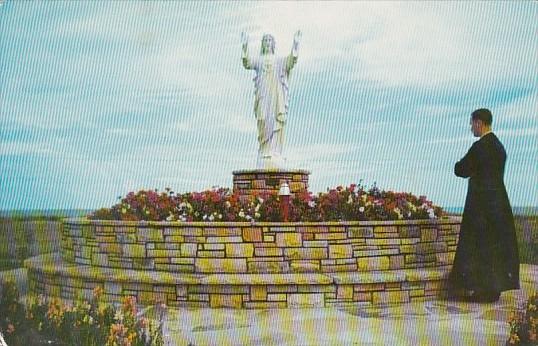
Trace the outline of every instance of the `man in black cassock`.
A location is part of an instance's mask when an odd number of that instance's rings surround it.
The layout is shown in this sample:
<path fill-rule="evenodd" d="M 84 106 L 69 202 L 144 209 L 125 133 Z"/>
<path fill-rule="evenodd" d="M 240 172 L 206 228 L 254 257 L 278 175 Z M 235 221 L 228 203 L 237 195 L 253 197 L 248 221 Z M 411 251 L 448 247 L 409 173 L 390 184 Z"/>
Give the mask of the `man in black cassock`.
<path fill-rule="evenodd" d="M 465 156 L 455 164 L 455 174 L 460 177 L 469 178 L 468 187 L 458 244 L 452 270 L 449 277 L 449 287 L 451 295 L 456 295 L 457 290 L 472 293 L 464 298 L 476 302 L 493 302 L 498 300 L 502 291 L 519 289 L 519 258 L 513 216 L 503 179 L 506 159 L 506 152 L 501 142 L 491 130 L 492 114 L 488 109 L 478 109 L 472 113 L 470 124 L 474 137 L 481 137 L 471 147 Z"/>

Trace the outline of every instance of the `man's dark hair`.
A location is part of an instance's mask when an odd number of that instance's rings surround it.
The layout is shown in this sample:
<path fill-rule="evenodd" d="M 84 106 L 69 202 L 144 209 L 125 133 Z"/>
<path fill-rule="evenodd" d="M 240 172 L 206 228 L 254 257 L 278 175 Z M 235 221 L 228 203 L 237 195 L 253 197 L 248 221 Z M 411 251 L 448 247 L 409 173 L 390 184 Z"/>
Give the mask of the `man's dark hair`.
<path fill-rule="evenodd" d="M 485 125 L 490 126 L 492 123 L 492 114 L 490 110 L 483 108 L 476 110 L 472 112 L 472 120 L 481 120 Z"/>

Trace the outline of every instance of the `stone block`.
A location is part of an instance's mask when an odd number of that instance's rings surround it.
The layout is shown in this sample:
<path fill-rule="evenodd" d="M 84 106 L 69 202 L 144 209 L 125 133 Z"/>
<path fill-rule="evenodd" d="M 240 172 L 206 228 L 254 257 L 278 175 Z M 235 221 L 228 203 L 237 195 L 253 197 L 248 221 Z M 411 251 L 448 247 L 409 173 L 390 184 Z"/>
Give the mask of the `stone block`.
<path fill-rule="evenodd" d="M 257 286 L 252 286 L 250 289 L 250 300 L 253 301 L 264 301 L 268 298 L 266 286 L 262 286 L 262 285 L 259 286 L 255 285 Z"/>
<path fill-rule="evenodd" d="M 358 268 L 356 263 L 354 264 L 350 264 L 330 265 L 322 265 L 321 270 L 321 272 L 325 273 L 344 272 L 353 271 L 357 271 Z"/>
<path fill-rule="evenodd" d="M 293 272 L 316 272 L 320 271 L 320 263 L 317 261 L 291 261 L 290 264 L 290 271 Z"/>
<path fill-rule="evenodd" d="M 329 285 L 310 284 L 308 285 L 298 285 L 298 293 L 336 293 L 336 286 L 331 284 Z"/>
<path fill-rule="evenodd" d="M 281 248 L 272 247 L 269 247 L 265 248 L 255 248 L 254 251 L 255 256 L 261 256 L 259 257 L 270 256 L 282 256 L 283 254 L 283 249 Z"/>
<path fill-rule="evenodd" d="M 98 253 L 94 253 L 92 257 L 92 265 L 99 266 L 109 266 L 108 256 L 106 254 Z"/>
<path fill-rule="evenodd" d="M 329 245 L 329 258 L 349 258 L 353 257 L 353 250 L 351 245 L 349 244 L 344 244 L 340 245 Z"/>
<path fill-rule="evenodd" d="M 293 182 L 293 181 L 289 183 L 290 191 L 295 192 L 301 191 L 306 189 L 306 184 L 302 182 Z"/>
<path fill-rule="evenodd" d="M 288 262 L 268 261 L 261 262 L 250 262 L 247 264 L 249 273 L 286 273 L 290 271 Z"/>
<path fill-rule="evenodd" d="M 353 295 L 353 301 L 358 302 L 371 302 L 372 298 L 372 293 L 368 292 L 354 292 Z"/>
<path fill-rule="evenodd" d="M 194 258 L 175 257 L 173 257 L 171 258 L 170 259 L 170 263 L 177 264 L 194 264 Z"/>
<path fill-rule="evenodd" d="M 305 293 L 291 293 L 287 295 L 287 306 L 290 308 L 320 308 L 324 307 L 324 297 L 323 293 L 317 293 L 313 294 Z"/>
<path fill-rule="evenodd" d="M 386 304 L 401 303 L 405 303 L 409 302 L 409 291 L 386 291 L 382 292 L 372 292 L 372 304 Z"/>
<path fill-rule="evenodd" d="M 265 242 L 274 242 L 275 240 L 275 236 L 273 235 L 264 235 L 263 240 Z"/>
<path fill-rule="evenodd" d="M 434 243 L 422 243 L 416 244 L 416 253 L 419 254 L 427 254 L 434 253 L 447 252 L 448 250 L 447 244 L 443 242 L 436 242 Z"/>
<path fill-rule="evenodd" d="M 185 236 L 184 238 L 184 242 L 189 243 L 205 243 L 206 241 L 206 237 L 199 236 L 201 237 L 193 236 Z"/>
<path fill-rule="evenodd" d="M 414 289 L 409 291 L 409 296 L 412 298 L 417 297 L 421 297 L 425 295 L 425 291 L 422 289 Z"/>
<path fill-rule="evenodd" d="M 188 294 L 187 298 L 189 302 L 190 301 L 209 301 L 210 299 L 210 295 L 208 294 Z"/>
<path fill-rule="evenodd" d="M 294 260 L 322 259 L 326 259 L 328 255 L 327 254 L 327 248 L 286 248 L 284 251 L 284 255 L 287 259 Z"/>
<path fill-rule="evenodd" d="M 238 309 L 242 307 L 242 296 L 240 295 L 227 295 L 211 294 L 210 297 L 210 307 L 213 308 L 238 308 Z"/>
<path fill-rule="evenodd" d="M 253 244 L 245 244 L 247 243 L 235 244 L 227 243 L 225 249 L 226 257 L 253 257 L 254 255 L 254 248 Z"/>
<path fill-rule="evenodd" d="M 420 231 L 420 227 L 418 226 L 401 226 L 399 229 L 399 236 L 402 238 L 416 238 L 420 237 L 421 232 Z"/>
<path fill-rule="evenodd" d="M 277 233 L 276 236 L 276 242 L 277 246 L 282 247 L 298 247 L 302 246 L 302 240 L 301 233 L 293 233 L 287 232 L 285 233 Z"/>
<path fill-rule="evenodd" d="M 350 238 L 372 238 L 374 233 L 372 227 L 349 227 L 347 236 Z"/>
<path fill-rule="evenodd" d="M 366 244 L 369 245 L 382 246 L 395 245 L 399 245 L 401 244 L 400 239 L 383 238 L 377 239 L 373 238 L 375 239 L 366 239 Z"/>
<path fill-rule="evenodd" d="M 242 237 L 238 236 L 232 236 L 228 237 L 207 237 L 206 242 L 209 243 L 242 243 L 243 240 Z"/>
<path fill-rule="evenodd" d="M 122 247 L 123 252 L 123 256 L 127 257 L 140 258 L 145 258 L 146 256 L 146 252 L 145 245 L 137 244 L 123 244 Z"/>
<path fill-rule="evenodd" d="M 158 228 L 138 228 L 137 231 L 137 240 L 140 242 L 160 242 L 164 241 L 163 232 L 162 234 L 162 229 Z"/>
<path fill-rule="evenodd" d="M 242 231 L 242 236 L 244 241 L 247 242 L 260 242 L 264 241 L 263 236 L 262 228 L 257 227 L 253 227 L 251 228 L 243 228 Z"/>
<path fill-rule="evenodd" d="M 99 246 L 99 250 L 100 248 L 101 252 L 107 253 L 120 255 L 122 252 L 122 245 L 121 245 L 117 243 L 100 243 Z"/>
<path fill-rule="evenodd" d="M 186 257 L 196 257 L 197 253 L 197 245 L 199 244 L 193 243 L 184 243 L 182 244 L 181 245 L 181 256 Z"/>
<path fill-rule="evenodd" d="M 181 243 L 185 241 L 185 237 L 184 236 L 176 235 L 172 235 L 170 236 L 166 236 L 164 241 L 168 243 Z"/>
<path fill-rule="evenodd" d="M 396 226 L 377 226 L 375 227 L 374 228 L 374 234 L 377 233 L 398 233 L 398 227 Z"/>
<path fill-rule="evenodd" d="M 337 298 L 340 299 L 353 299 L 353 286 L 351 285 L 338 285 L 337 288 Z"/>
<path fill-rule="evenodd" d="M 303 246 L 306 247 L 328 247 L 328 241 L 326 240 L 318 240 L 316 241 L 303 241 Z M 304 237 L 307 234 L 303 234 L 303 239 Z"/>
<path fill-rule="evenodd" d="M 243 273 L 247 271 L 247 266 L 246 259 L 209 258 L 197 258 L 195 262 L 195 271 L 201 273 Z"/>
<path fill-rule="evenodd" d="M 344 233 L 315 233 L 314 235 L 314 239 L 317 240 L 333 240 L 346 239 L 347 237 L 348 236 Z"/>
<path fill-rule="evenodd" d="M 199 257 L 214 258 L 221 258 L 225 257 L 225 251 L 200 251 L 200 249 L 197 253 L 198 258 Z"/>
<path fill-rule="evenodd" d="M 400 253 L 403 254 L 412 254 L 416 253 L 416 245 L 400 245 L 399 248 Z"/>
<path fill-rule="evenodd" d="M 370 283 L 366 284 L 358 284 L 354 285 L 354 291 L 359 292 L 366 292 L 381 291 L 385 290 L 385 284 L 383 283 Z"/>
<path fill-rule="evenodd" d="M 251 185 L 253 189 L 265 189 L 266 187 L 265 180 L 261 179 L 257 180 L 253 180 L 251 181 Z"/>
<path fill-rule="evenodd" d="M 173 257 L 180 257 L 181 255 L 181 251 L 179 250 L 147 250 L 147 257 L 153 257 L 158 258 L 158 257 L 162 258 Z"/>
<path fill-rule="evenodd" d="M 215 243 L 213 244 L 204 244 L 203 247 L 204 250 L 225 250 L 225 244 L 221 244 Z"/>
<path fill-rule="evenodd" d="M 388 256 L 384 256 L 382 257 L 378 257 L 358 258 L 357 261 L 358 271 L 363 271 L 382 270 L 386 270 L 390 269 L 390 260 Z"/>
<path fill-rule="evenodd" d="M 297 289 L 297 285 L 268 285 L 267 288 L 267 292 L 270 293 L 290 293 L 297 292 L 298 288 Z"/>
<path fill-rule="evenodd" d="M 377 256 L 390 255 L 394 255 L 399 253 L 398 249 L 378 249 L 374 250 L 362 250 L 354 251 L 353 255 L 355 256 L 353 257 L 368 257 Z"/>
<path fill-rule="evenodd" d="M 405 264 L 405 258 L 403 255 L 399 255 L 397 256 L 389 256 L 390 262 L 390 269 L 400 269 L 404 268 Z"/>
<path fill-rule="evenodd" d="M 271 301 L 282 301 L 286 302 L 287 300 L 287 295 L 283 293 L 278 293 L 276 294 L 268 294 L 266 300 Z"/>
<path fill-rule="evenodd" d="M 239 228 L 235 227 L 219 227 L 217 228 L 204 228 L 203 231 L 203 236 L 215 236 L 219 237 L 232 236 L 241 236 L 243 231 Z"/>
<path fill-rule="evenodd" d="M 421 242 L 433 242 L 437 240 L 438 232 L 438 230 L 434 228 L 424 228 L 422 229 L 421 230 L 421 234 L 420 239 L 421 237 Z"/>

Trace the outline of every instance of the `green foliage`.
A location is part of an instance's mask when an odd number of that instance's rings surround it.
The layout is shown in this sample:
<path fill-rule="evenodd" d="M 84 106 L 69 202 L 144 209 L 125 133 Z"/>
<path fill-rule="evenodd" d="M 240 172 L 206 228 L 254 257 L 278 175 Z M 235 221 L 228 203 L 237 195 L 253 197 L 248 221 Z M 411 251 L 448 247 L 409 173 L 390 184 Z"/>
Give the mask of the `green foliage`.
<path fill-rule="evenodd" d="M 116 308 L 103 300 L 104 290 L 98 286 L 94 291 L 93 297 L 89 302 L 79 298 L 73 304 L 69 304 L 57 298 L 47 299 L 43 296 L 29 298 L 26 307 L 19 302 L 19 295 L 14 282 L 4 282 L 0 287 L 0 331 L 9 345 L 22 345 L 40 343 L 45 340 L 49 340 L 57 344 L 79 346 L 110 346 L 121 345 L 144 346 L 159 346 L 164 345 L 162 331 L 163 315 L 157 323 L 138 314 L 135 297 L 124 297 L 121 306 Z"/>
<path fill-rule="evenodd" d="M 509 339 L 507 342 L 508 345 L 538 345 L 538 292 L 534 292 L 529 298 L 525 306 L 525 308 L 520 311 L 510 313 L 508 322 L 510 326 L 510 334 Z"/>

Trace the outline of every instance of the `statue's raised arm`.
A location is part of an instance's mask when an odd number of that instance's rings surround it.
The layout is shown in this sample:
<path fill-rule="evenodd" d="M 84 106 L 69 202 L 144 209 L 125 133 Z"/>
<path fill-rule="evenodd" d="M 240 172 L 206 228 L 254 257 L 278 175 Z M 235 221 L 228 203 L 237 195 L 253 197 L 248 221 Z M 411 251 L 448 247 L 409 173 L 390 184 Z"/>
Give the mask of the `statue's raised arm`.
<path fill-rule="evenodd" d="M 242 51 L 242 59 L 243 65 L 245 69 L 253 69 L 252 62 L 252 61 L 249 56 L 248 51 L 248 45 L 249 37 L 247 33 L 242 31 L 241 35 Z"/>
<path fill-rule="evenodd" d="M 291 52 L 287 59 L 286 66 L 287 71 L 289 72 L 293 67 L 297 61 L 298 57 L 298 51 L 300 42 L 302 38 L 302 33 L 299 29 L 294 35 L 293 43 Z"/>

